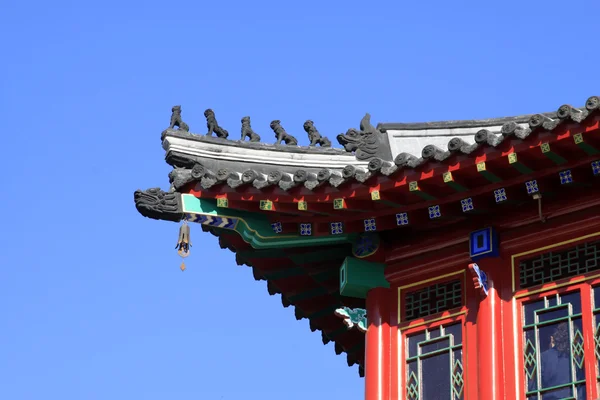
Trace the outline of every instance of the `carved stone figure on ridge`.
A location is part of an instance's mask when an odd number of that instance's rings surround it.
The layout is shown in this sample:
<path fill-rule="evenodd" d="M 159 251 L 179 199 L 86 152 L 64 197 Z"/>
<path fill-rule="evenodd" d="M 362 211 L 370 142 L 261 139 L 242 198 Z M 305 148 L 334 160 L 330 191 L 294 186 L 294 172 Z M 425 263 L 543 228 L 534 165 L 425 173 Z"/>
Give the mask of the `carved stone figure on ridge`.
<path fill-rule="evenodd" d="M 228 131 L 218 125 L 215 115 L 214 111 L 212 109 L 208 109 L 203 113 L 206 118 L 208 131 L 207 136 L 212 136 L 213 131 L 219 138 L 227 138 L 229 134 L 228 135 Z"/>
<path fill-rule="evenodd" d="M 271 128 L 274 132 L 277 139 L 276 144 L 280 145 L 282 141 L 286 143 L 286 145 L 298 145 L 297 139 L 293 136 L 287 133 L 281 125 L 281 120 L 273 120 L 270 125 Z"/>
<path fill-rule="evenodd" d="M 169 129 L 174 129 L 174 127 L 178 127 L 178 129 L 187 132 L 189 132 L 189 127 L 186 123 L 182 121 L 181 112 L 181 105 L 177 105 L 172 107 L 172 112 Z"/>
<path fill-rule="evenodd" d="M 339 134 L 337 137 L 338 142 L 342 145 L 347 152 L 354 152 L 355 156 L 358 160 L 368 160 L 376 157 L 385 160 L 391 161 L 392 157 L 390 148 L 383 130 L 379 130 L 372 125 L 370 121 L 371 115 L 367 112 L 360 122 L 360 131 L 353 128 L 347 130 L 346 134 Z"/>
<path fill-rule="evenodd" d="M 261 138 L 260 137 L 256 132 L 254 132 L 251 126 L 250 117 L 246 116 L 241 119 L 242 126 L 241 129 L 241 140 L 243 141 L 248 137 L 251 143 L 252 142 L 259 142 Z"/>
<path fill-rule="evenodd" d="M 321 136 L 321 135 L 316 128 L 313 121 L 307 120 L 303 126 L 304 129 L 308 135 L 310 142 L 309 146 L 316 146 L 318 143 L 322 147 L 331 147 L 331 143 L 328 138 Z"/>

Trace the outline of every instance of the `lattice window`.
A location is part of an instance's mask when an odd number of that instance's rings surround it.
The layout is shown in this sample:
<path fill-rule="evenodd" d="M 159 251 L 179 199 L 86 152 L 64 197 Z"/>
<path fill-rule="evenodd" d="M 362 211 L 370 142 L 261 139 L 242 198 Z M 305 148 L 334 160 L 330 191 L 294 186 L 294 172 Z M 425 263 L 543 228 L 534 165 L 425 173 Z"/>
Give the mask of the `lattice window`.
<path fill-rule="evenodd" d="M 528 260 L 524 260 L 519 263 L 520 281 L 521 288 L 525 288 L 543 284 L 593 271 L 600 269 L 600 241 L 593 241 L 595 242 L 584 243 L 570 249 L 558 252 L 549 252 Z"/>
<path fill-rule="evenodd" d="M 462 306 L 462 287 L 461 280 L 454 280 L 449 282 L 439 283 L 411 292 L 405 294 L 404 299 L 405 321 L 409 321 L 445 311 L 454 308 Z"/>
<path fill-rule="evenodd" d="M 464 382 L 462 348 L 462 322 L 443 325 L 425 330 L 406 337 L 406 399 L 411 400 L 443 399 L 456 400 L 464 400 Z"/>
<path fill-rule="evenodd" d="M 523 329 L 524 371 L 527 394 L 527 400 L 564 399 L 586 399 L 585 372 L 585 358 L 581 300 L 580 291 L 562 294 L 554 294 L 532 301 L 523 303 Z"/>
<path fill-rule="evenodd" d="M 594 331 L 594 346 L 595 354 L 597 362 L 597 380 L 600 381 L 600 286 L 598 286 L 593 288 L 593 297 Z"/>

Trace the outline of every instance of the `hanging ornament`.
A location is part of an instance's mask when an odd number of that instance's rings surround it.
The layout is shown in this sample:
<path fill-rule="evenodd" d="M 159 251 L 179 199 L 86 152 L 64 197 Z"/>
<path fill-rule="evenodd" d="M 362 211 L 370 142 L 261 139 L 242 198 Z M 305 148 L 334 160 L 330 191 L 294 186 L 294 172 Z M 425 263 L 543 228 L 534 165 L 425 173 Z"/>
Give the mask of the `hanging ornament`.
<path fill-rule="evenodd" d="M 190 252 L 190 248 L 192 245 L 190 239 L 190 228 L 185 220 L 181 226 L 180 225 L 179 236 L 178 241 L 176 247 L 178 253 L 180 257 L 185 258 L 189 256 Z M 180 267 L 181 271 L 184 271 L 186 268 L 185 264 L 182 260 Z"/>

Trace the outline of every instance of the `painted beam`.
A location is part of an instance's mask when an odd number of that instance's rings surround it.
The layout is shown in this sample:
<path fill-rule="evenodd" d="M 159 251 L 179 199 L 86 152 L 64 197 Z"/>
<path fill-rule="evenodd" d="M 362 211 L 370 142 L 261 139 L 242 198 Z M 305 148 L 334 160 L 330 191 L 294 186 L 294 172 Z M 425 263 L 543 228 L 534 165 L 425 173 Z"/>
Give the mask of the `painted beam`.
<path fill-rule="evenodd" d="M 318 236 L 295 234 L 280 234 L 276 233 L 267 217 L 263 215 L 230 209 L 218 208 L 214 200 L 198 198 L 190 194 L 181 194 L 181 200 L 184 217 L 188 222 L 194 222 L 213 227 L 236 231 L 241 237 L 255 249 L 262 249 L 282 247 L 303 247 L 338 244 L 352 242 L 355 235 L 349 234 Z M 310 221 L 305 224 L 310 225 Z"/>

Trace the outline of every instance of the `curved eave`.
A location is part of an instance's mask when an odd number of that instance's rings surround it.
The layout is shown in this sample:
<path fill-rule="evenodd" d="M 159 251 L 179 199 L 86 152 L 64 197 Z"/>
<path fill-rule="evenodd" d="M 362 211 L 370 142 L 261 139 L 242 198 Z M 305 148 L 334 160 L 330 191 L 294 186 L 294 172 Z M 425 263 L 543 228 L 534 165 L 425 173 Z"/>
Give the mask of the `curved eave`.
<path fill-rule="evenodd" d="M 341 297 L 339 293 L 339 269 L 345 257 L 350 254 L 351 248 L 347 238 L 304 238 L 291 235 L 287 238 L 275 237 L 263 229 L 264 221 L 258 216 L 249 216 L 233 211 L 229 216 L 219 215 L 208 202 L 199 199 L 195 202 L 190 195 L 164 192 L 159 189 L 151 189 L 147 191 L 136 191 L 134 197 L 136 207 L 141 214 L 152 219 L 162 219 L 173 221 L 191 218 L 201 223 L 202 229 L 218 237 L 220 246 L 235 252 L 237 264 L 251 266 L 255 280 L 265 280 L 270 295 L 280 294 L 283 307 L 293 306 L 296 319 L 300 320 L 306 318 L 312 331 L 320 330 L 324 345 L 333 341 L 336 354 L 346 353 L 348 366 L 358 364 L 361 377 L 364 372 L 364 333 L 354 330 L 348 330 L 345 324 L 334 313 L 335 309 L 344 306 L 365 308 L 364 300 Z M 280 240 L 273 242 L 268 239 Z M 245 217 L 244 222 L 239 222 Z"/>

